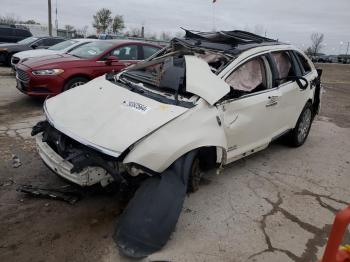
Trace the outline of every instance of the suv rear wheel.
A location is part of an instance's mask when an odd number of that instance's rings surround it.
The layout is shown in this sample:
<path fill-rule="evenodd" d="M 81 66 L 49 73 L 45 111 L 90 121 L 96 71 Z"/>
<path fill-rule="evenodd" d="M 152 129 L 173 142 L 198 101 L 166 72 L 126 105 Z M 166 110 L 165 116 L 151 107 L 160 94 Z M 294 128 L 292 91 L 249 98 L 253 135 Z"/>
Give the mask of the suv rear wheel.
<path fill-rule="evenodd" d="M 310 130 L 313 119 L 312 105 L 309 101 L 305 106 L 301 114 L 300 115 L 296 125 L 294 129 L 290 132 L 289 137 L 289 142 L 291 146 L 296 147 L 303 145 L 307 138 Z"/>

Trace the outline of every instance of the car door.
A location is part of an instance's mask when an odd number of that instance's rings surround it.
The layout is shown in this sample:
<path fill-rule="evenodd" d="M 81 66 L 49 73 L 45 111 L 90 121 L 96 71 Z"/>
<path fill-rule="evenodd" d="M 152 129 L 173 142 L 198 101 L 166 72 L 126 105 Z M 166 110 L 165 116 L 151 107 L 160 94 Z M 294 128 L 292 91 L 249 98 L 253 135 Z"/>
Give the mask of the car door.
<path fill-rule="evenodd" d="M 272 73 L 268 59 L 264 56 L 257 56 L 240 64 L 224 79 L 231 87 L 230 93 L 221 101 L 216 105 L 220 113 L 220 118 L 226 135 L 227 145 L 227 163 L 266 147 L 274 136 L 279 132 L 279 124 L 278 122 L 281 117 L 279 99 L 281 94 L 279 90 L 273 87 Z"/>
<path fill-rule="evenodd" d="M 280 99 L 281 111 L 283 115 L 280 122 L 282 124 L 281 131 L 288 131 L 294 127 L 299 116 L 303 108 L 307 101 L 309 96 L 309 92 L 305 89 L 301 89 L 298 84 L 295 78 L 297 76 L 301 76 L 302 74 L 301 70 L 297 62 L 296 58 L 291 51 L 279 51 L 271 53 L 272 60 L 276 69 L 278 75 L 278 79 L 277 84 L 280 91 L 281 95 Z M 307 81 L 310 83 L 310 80 Z"/>

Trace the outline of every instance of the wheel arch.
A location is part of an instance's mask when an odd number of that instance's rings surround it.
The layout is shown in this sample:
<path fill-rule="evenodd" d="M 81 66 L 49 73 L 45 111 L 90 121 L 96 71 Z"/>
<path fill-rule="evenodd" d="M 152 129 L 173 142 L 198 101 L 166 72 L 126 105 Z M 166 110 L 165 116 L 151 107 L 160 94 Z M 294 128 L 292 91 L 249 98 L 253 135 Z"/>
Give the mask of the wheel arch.
<path fill-rule="evenodd" d="M 214 158 L 216 163 L 225 162 L 227 145 L 226 136 L 223 127 L 218 122 L 217 118 L 218 113 L 216 107 L 201 107 L 193 111 L 189 110 L 183 115 L 165 125 L 136 143 L 131 150 L 125 157 L 123 161 L 124 164 L 135 163 L 155 172 L 160 173 L 167 169 L 173 163 L 178 159 L 187 153 L 194 150 L 198 150 L 201 159 L 213 161 Z"/>
<path fill-rule="evenodd" d="M 93 79 L 87 74 L 81 73 L 76 73 L 78 74 L 74 74 L 70 76 L 66 79 L 65 80 L 61 91 L 63 92 L 64 89 L 67 83 L 73 79 L 79 77 L 85 78 L 89 81 Z"/>

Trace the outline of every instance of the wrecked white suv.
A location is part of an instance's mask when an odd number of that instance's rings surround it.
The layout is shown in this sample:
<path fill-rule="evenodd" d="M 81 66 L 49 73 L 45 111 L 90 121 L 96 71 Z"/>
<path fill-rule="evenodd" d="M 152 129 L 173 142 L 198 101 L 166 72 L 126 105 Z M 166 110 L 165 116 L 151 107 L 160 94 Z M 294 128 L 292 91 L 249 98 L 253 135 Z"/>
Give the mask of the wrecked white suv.
<path fill-rule="evenodd" d="M 45 163 L 57 174 L 81 186 L 89 186 L 100 182 L 104 186 L 114 181 L 122 185 L 132 184 L 137 180 L 140 185 L 118 223 L 115 238 L 121 251 L 128 256 L 143 257 L 161 248 L 166 242 L 175 227 L 187 191 L 195 191 L 198 187 L 202 171 L 212 167 L 220 168 L 234 161 L 263 149 L 280 136 L 285 135 L 292 146 L 300 146 L 305 142 L 315 115 L 318 111 L 320 102 L 320 74 L 304 53 L 295 47 L 243 31 L 195 32 L 186 30 L 185 39 L 174 38 L 170 45 L 147 60 L 131 67 L 120 73 L 103 76 L 45 101 L 44 108 L 47 121 L 39 122 L 32 130 L 36 137 L 38 152 Z"/>

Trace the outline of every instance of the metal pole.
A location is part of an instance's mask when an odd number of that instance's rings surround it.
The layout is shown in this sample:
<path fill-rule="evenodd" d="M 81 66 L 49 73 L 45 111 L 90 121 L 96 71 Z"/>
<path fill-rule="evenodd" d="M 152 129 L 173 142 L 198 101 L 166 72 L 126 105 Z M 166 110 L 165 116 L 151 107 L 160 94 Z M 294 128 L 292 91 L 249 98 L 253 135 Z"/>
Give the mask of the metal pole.
<path fill-rule="evenodd" d="M 57 0 L 56 0 L 56 4 L 55 13 L 56 15 L 55 22 L 56 32 L 58 29 L 58 17 L 57 4 Z"/>
<path fill-rule="evenodd" d="M 215 12 L 216 14 L 215 9 L 215 5 L 216 1 L 213 1 L 212 5 L 213 11 L 213 31 L 216 31 L 216 17 L 214 16 L 216 16 Z"/>
<path fill-rule="evenodd" d="M 349 47 L 350 42 L 348 42 L 347 47 L 346 55 L 348 55 Z"/>
<path fill-rule="evenodd" d="M 48 0 L 48 22 L 49 36 L 52 36 L 52 25 L 51 10 L 51 0 Z"/>

